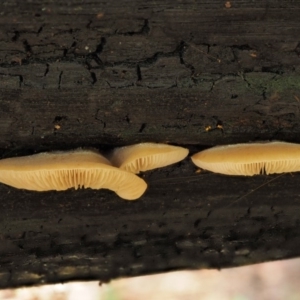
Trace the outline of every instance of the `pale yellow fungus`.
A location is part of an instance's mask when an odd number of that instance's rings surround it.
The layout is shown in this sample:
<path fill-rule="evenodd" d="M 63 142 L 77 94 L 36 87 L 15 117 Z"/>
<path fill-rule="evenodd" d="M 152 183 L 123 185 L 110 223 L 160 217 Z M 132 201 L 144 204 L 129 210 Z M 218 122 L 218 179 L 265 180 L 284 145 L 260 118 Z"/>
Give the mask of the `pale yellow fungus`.
<path fill-rule="evenodd" d="M 113 191 L 122 198 L 128 200 L 133 200 L 141 197 L 148 185 L 139 177 L 129 172 L 113 167 L 109 161 L 97 152 L 86 150 L 74 150 L 76 151 L 43 153 L 28 156 L 9 158 L 0 160 L 0 182 L 7 184 L 16 188 L 38 191 L 42 191 L 55 190 L 59 191 L 74 188 L 108 189 Z"/>
<path fill-rule="evenodd" d="M 291 172 L 295 172 L 300 171 L 300 145 L 284 142 L 277 142 L 252 143 L 221 146 L 215 147 L 199 152 L 192 156 L 192 160 L 194 164 L 203 169 L 218 173 L 229 175 L 239 175 L 252 176 L 258 174 L 267 174 Z"/>
<path fill-rule="evenodd" d="M 149 143 L 142 143 L 139 144 L 117 148 L 114 150 L 110 156 L 110 159 L 114 166 L 119 167 L 119 168 L 136 174 L 141 171 L 145 171 L 167 166 L 178 162 L 184 159 L 188 154 L 188 149 L 180 147 L 163 144 Z"/>

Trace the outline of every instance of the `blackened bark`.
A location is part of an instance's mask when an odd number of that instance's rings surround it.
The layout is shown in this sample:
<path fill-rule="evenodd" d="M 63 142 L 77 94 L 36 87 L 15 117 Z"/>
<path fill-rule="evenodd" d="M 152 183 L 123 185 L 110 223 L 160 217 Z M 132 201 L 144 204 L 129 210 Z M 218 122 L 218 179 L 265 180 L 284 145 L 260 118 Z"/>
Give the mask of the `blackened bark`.
<path fill-rule="evenodd" d="M 300 3 L 296 1 L 170 1 L 145 1 L 141 0 L 115 1 L 83 1 L 74 0 L 66 2 L 9 0 L 0 3 L 0 144 L 2 157 L 31 154 L 36 152 L 81 147 L 94 147 L 105 150 L 116 146 L 148 141 L 172 143 L 188 147 L 192 153 L 212 145 L 272 139 L 299 142 L 300 63 Z M 252 178 L 227 177 L 206 172 L 197 172 L 188 158 L 182 163 L 144 174 L 150 188 L 139 201 L 125 202 L 110 192 L 92 190 L 38 193 L 14 189 L 4 185 L 0 185 L 1 255 L 0 288 L 79 279 L 93 279 L 106 280 L 122 276 L 132 276 L 179 269 L 220 268 L 300 256 L 299 174 L 276 176 L 259 176 Z"/>

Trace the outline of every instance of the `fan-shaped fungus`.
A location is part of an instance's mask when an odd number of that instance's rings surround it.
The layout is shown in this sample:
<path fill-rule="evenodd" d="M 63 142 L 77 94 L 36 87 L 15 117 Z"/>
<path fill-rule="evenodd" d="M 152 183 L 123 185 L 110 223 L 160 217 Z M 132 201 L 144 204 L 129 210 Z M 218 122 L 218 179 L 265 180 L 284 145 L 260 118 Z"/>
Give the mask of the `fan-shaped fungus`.
<path fill-rule="evenodd" d="M 113 164 L 121 169 L 137 174 L 141 171 L 145 171 L 166 166 L 172 164 L 176 163 L 184 159 L 188 154 L 189 150 L 181 147 L 163 144 L 149 143 L 142 143 L 134 145 L 118 148 L 113 151 L 110 157 L 110 159 Z"/>
<path fill-rule="evenodd" d="M 0 160 L 0 182 L 21 189 L 40 191 L 56 190 L 59 191 L 71 188 L 85 188 L 100 189 L 102 188 L 111 190 L 117 193 L 122 199 L 133 200 L 138 198 L 145 192 L 147 185 L 141 178 L 129 172 L 113 167 L 109 161 L 98 153 L 86 150 L 74 150 L 76 151 L 64 152 L 41 153 L 29 156 L 10 158 Z"/>
<path fill-rule="evenodd" d="M 192 161 L 199 167 L 214 172 L 229 175 L 241 175 L 252 176 L 258 174 L 268 174 L 300 171 L 300 145 L 289 143 L 275 141 L 277 142 L 271 142 L 255 143 L 220 146 L 215 147 L 199 152 L 192 156 Z"/>

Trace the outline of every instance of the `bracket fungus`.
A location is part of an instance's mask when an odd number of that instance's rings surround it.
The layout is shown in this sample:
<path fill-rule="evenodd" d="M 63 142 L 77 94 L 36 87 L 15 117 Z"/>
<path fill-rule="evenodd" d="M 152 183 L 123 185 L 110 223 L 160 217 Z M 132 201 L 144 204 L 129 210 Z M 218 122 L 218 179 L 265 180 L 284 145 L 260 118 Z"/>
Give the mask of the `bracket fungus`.
<path fill-rule="evenodd" d="M 112 164 L 121 169 L 137 174 L 141 171 L 145 171 L 166 166 L 172 164 L 176 163 L 184 159 L 189 153 L 188 149 L 181 147 L 163 144 L 149 143 L 141 143 L 135 145 L 127 146 L 114 149 L 110 156 L 110 160 Z"/>
<path fill-rule="evenodd" d="M 300 145 L 291 143 L 275 141 L 276 142 L 269 142 L 255 143 L 220 146 L 215 147 L 199 152 L 192 156 L 192 160 L 194 164 L 203 169 L 218 173 L 229 175 L 238 175 L 251 176 L 259 174 L 268 174 L 300 171 Z"/>
<path fill-rule="evenodd" d="M 112 166 L 109 161 L 97 152 L 88 150 L 74 150 L 76 151 L 43 153 L 28 156 L 9 158 L 0 160 L 0 182 L 7 184 L 16 188 L 38 191 L 44 191 L 55 190 L 60 191 L 72 188 L 108 189 L 113 191 L 122 198 L 128 200 L 133 200 L 139 198 L 145 192 L 147 185 L 144 180 L 133 174 Z"/>

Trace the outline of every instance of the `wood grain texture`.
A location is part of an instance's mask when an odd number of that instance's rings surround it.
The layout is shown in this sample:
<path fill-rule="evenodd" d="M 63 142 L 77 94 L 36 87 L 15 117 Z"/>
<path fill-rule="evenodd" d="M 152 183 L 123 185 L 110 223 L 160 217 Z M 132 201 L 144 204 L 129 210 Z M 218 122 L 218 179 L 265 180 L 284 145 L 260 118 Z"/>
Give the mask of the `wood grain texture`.
<path fill-rule="evenodd" d="M 0 149 L 3 158 L 45 151 L 71 149 L 79 147 L 95 147 L 101 150 L 141 142 L 167 142 L 188 147 L 192 153 L 214 145 L 273 139 L 299 143 L 300 63 L 300 1 L 232 1 L 230 9 L 225 7 L 225 1 L 145 1 L 141 0 L 115 1 L 88 1 L 71 0 L 65 3 L 42 0 L 10 0 L 0 3 Z M 123 276 L 132 276 L 181 269 L 220 268 L 299 256 L 300 235 L 298 174 L 278 176 L 261 176 L 250 178 L 227 177 L 206 172 L 195 173 L 196 168 L 188 159 L 179 164 L 144 174 L 144 178 L 149 184 L 148 192 L 139 200 L 130 203 L 120 199 L 111 192 L 86 190 L 78 191 L 35 193 L 0 185 L 1 255 L 0 288 L 81 279 L 107 280 Z"/>

